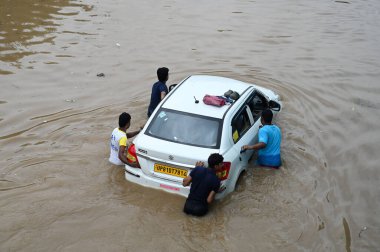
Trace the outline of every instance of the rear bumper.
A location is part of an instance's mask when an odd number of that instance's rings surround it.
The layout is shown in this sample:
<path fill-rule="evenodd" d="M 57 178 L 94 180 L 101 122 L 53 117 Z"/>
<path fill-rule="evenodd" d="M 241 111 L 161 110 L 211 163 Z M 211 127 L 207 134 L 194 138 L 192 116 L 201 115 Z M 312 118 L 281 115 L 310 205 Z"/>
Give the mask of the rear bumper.
<path fill-rule="evenodd" d="M 187 197 L 189 193 L 190 189 L 190 187 L 184 187 L 180 184 L 169 181 L 164 180 L 150 176 L 146 175 L 140 168 L 135 168 L 128 165 L 125 165 L 125 178 L 129 181 L 143 186 L 150 187 L 156 189 L 160 189 L 170 193 L 172 193 L 180 195 L 184 197 Z"/>
<path fill-rule="evenodd" d="M 145 174 L 143 172 L 140 168 L 135 168 L 125 164 L 125 177 L 128 181 L 147 187 L 151 187 L 151 188 L 163 190 L 167 192 L 177 194 L 182 196 L 187 197 L 190 191 L 190 186 L 184 187 L 176 183 L 152 177 Z M 227 195 L 227 194 L 233 190 L 225 190 L 221 191 L 223 192 L 218 192 L 215 197 L 217 199 L 221 199 Z M 225 187 L 224 183 L 222 183 L 222 187 Z"/>

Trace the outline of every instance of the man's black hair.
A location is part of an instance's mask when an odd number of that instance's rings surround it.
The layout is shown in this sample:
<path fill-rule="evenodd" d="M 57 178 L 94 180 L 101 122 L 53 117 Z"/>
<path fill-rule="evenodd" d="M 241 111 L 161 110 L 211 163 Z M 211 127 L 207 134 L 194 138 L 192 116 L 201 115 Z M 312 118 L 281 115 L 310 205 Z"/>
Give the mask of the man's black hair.
<path fill-rule="evenodd" d="M 223 162 L 224 159 L 223 156 L 217 153 L 214 153 L 210 155 L 208 159 L 208 164 L 210 168 L 215 168 L 215 166 Z"/>
<path fill-rule="evenodd" d="M 264 109 L 266 110 L 262 111 L 261 117 L 262 117 L 265 123 L 270 124 L 272 123 L 273 113 L 270 109 Z"/>
<path fill-rule="evenodd" d="M 119 117 L 119 127 L 122 128 L 124 127 L 130 122 L 131 118 L 130 114 L 129 114 L 125 112 L 123 112 Z"/>
<path fill-rule="evenodd" d="M 165 67 L 160 67 L 162 68 L 158 68 L 157 71 L 157 76 L 159 80 L 159 81 L 164 82 L 166 81 L 168 76 L 169 70 L 169 69 Z"/>

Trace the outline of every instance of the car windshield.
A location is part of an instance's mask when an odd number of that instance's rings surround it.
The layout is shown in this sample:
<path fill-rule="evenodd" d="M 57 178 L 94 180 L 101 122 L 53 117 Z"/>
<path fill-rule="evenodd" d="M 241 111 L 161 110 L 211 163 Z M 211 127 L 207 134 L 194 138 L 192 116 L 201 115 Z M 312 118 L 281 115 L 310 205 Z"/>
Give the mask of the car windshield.
<path fill-rule="evenodd" d="M 173 110 L 161 109 L 156 115 L 150 124 L 146 132 L 144 132 L 148 135 L 173 142 L 203 147 L 214 148 L 219 148 L 219 141 L 221 120 L 216 118 L 207 117 L 193 114 L 185 113 Z"/>

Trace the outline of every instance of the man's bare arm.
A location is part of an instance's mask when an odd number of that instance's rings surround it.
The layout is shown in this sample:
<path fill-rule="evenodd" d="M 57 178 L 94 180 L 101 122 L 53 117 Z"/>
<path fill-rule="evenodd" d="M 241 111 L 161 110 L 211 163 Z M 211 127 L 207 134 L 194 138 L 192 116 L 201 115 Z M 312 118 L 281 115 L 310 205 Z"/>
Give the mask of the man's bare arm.
<path fill-rule="evenodd" d="M 125 155 L 125 152 L 126 146 L 120 146 L 119 148 L 118 157 L 123 163 L 127 164 L 128 160 L 127 162 L 127 159 Z"/>
<path fill-rule="evenodd" d="M 141 130 L 136 131 L 127 133 L 126 132 L 127 138 L 131 138 L 137 135 Z"/>
<path fill-rule="evenodd" d="M 182 185 L 185 187 L 189 185 L 191 182 L 192 178 L 190 175 L 188 176 L 187 177 L 183 179 Z"/>
<path fill-rule="evenodd" d="M 208 196 L 207 198 L 207 202 L 208 204 L 212 203 L 215 197 L 215 193 L 216 195 L 215 191 L 211 191 Z"/>
<path fill-rule="evenodd" d="M 160 97 L 162 101 L 166 95 L 166 92 L 162 91 L 164 92 L 161 92 Z"/>
<path fill-rule="evenodd" d="M 242 149 L 245 150 L 257 150 L 262 149 L 266 147 L 266 144 L 262 142 L 260 142 L 254 145 L 246 145 L 242 146 Z"/>

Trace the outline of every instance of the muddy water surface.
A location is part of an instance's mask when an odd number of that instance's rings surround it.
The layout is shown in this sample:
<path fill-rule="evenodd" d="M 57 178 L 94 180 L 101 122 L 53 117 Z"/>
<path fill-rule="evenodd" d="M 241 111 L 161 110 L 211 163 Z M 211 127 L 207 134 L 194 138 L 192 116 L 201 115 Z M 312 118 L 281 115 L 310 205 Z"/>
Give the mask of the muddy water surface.
<path fill-rule="evenodd" d="M 380 211 L 379 167 L 380 131 L 380 70 L 380 4 L 377 0 L 359 1 L 276 1 L 271 0 L 245 1 L 224 0 L 216 1 L 92 1 L 0 0 L 0 251 L 379 251 Z M 261 169 L 252 163 L 236 191 L 216 204 L 209 215 L 201 219 L 185 216 L 181 211 L 184 201 L 182 197 L 142 187 L 125 181 L 122 169 L 108 163 L 108 138 L 122 110 L 132 114 L 132 131 L 144 123 L 151 86 L 155 80 L 155 72 L 158 66 L 170 67 L 170 83 L 176 83 L 191 74 L 207 74 L 224 76 L 254 83 L 273 89 L 281 95 L 284 107 L 276 122 L 283 130 L 283 168 L 279 171 Z M 105 77 L 97 77 L 97 73 L 104 73 Z"/>

